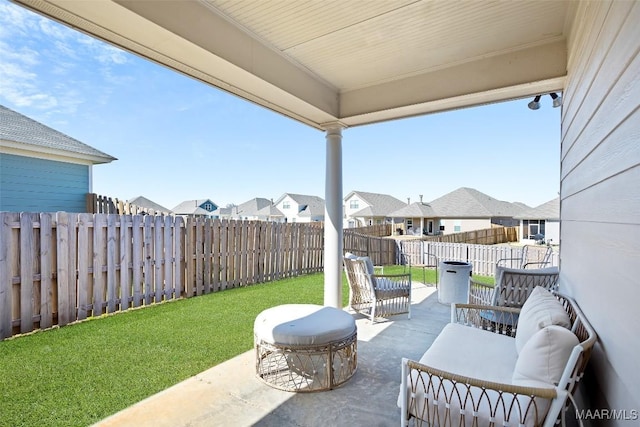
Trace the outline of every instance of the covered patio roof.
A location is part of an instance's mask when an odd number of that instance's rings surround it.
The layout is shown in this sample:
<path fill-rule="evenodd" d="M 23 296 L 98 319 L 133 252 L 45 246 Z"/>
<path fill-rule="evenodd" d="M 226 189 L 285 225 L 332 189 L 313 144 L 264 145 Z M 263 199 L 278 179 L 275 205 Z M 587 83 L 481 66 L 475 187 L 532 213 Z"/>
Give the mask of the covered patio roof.
<path fill-rule="evenodd" d="M 460 2 L 415 0 L 366 1 L 190 0 L 171 1 L 101 0 L 88 2 L 81 0 L 13 0 L 56 20 L 182 73 L 319 129 L 336 124 L 348 127 L 563 90 L 567 67 L 566 38 L 572 24 L 576 1 Z"/>

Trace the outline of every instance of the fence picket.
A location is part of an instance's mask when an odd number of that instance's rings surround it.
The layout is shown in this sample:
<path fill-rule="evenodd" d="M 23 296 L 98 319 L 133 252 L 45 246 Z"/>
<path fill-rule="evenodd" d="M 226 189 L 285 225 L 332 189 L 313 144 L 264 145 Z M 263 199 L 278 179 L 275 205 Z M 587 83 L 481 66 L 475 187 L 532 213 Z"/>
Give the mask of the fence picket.
<path fill-rule="evenodd" d="M 143 223 L 141 215 L 134 215 L 132 218 L 132 232 L 131 230 L 132 246 L 131 252 L 132 260 L 132 270 L 133 292 L 133 299 L 132 303 L 133 307 L 138 307 L 142 304 L 143 298 L 143 249 L 144 245 L 143 234 Z"/>
<path fill-rule="evenodd" d="M 165 281 L 164 286 L 164 299 L 174 299 L 174 274 L 173 276 L 174 253 L 173 242 L 174 240 L 172 224 L 172 219 L 168 217 L 163 218 L 164 238 L 163 247 L 164 245 L 164 277 Z"/>
<path fill-rule="evenodd" d="M 120 276 L 120 307 L 123 311 L 128 309 L 131 305 L 132 299 L 131 295 L 132 291 L 132 285 L 131 281 L 132 275 L 132 269 L 131 265 L 132 261 L 132 250 L 131 239 L 132 241 L 131 215 L 127 214 L 120 217 L 120 234 L 119 238 L 120 248 L 119 260 Z"/>
<path fill-rule="evenodd" d="M 50 213 L 40 213 L 40 294 L 40 305 L 39 309 L 40 315 L 40 328 L 47 328 L 53 326 L 53 310 L 52 306 L 53 302 L 52 279 L 53 272 L 52 267 L 52 252 L 51 248 L 52 242 L 52 218 Z"/>
<path fill-rule="evenodd" d="M 174 262 L 173 266 L 174 270 L 174 280 L 175 298 L 177 299 L 183 297 L 184 269 L 184 265 L 182 248 L 184 247 L 184 241 L 183 234 L 184 226 L 182 217 L 176 217 L 174 223 Z"/>
<path fill-rule="evenodd" d="M 106 214 L 95 214 L 93 220 L 94 225 L 93 230 L 93 243 L 94 247 L 93 266 L 93 296 L 92 313 L 93 317 L 102 315 L 105 301 L 105 276 L 103 272 L 103 267 L 105 264 L 106 250 L 107 246 L 106 241 Z"/>
<path fill-rule="evenodd" d="M 33 326 L 33 308 L 32 304 L 34 283 L 33 280 L 33 220 L 32 215 L 28 213 L 21 213 L 20 218 L 20 228 L 25 231 L 20 233 L 20 246 L 22 255 L 20 261 L 20 275 L 22 279 L 20 286 L 20 333 L 30 332 Z"/>
<path fill-rule="evenodd" d="M 204 228 L 203 267 L 204 268 L 203 275 L 203 293 L 210 293 L 212 290 L 212 273 L 211 268 L 212 252 L 212 221 L 204 221 Z"/>
<path fill-rule="evenodd" d="M 107 214 L 107 264 L 106 262 L 107 269 L 106 273 L 107 283 L 107 312 L 110 313 L 117 311 L 117 304 L 116 297 L 117 293 L 116 272 L 116 261 L 117 257 L 116 250 L 117 245 L 116 238 L 116 220 L 118 219 L 118 215 L 114 214 Z"/>
<path fill-rule="evenodd" d="M 154 252 L 153 237 L 153 218 L 148 215 L 144 217 L 143 226 L 143 239 L 144 243 L 143 250 L 143 267 L 144 289 L 144 297 L 145 305 L 148 305 L 152 303 L 154 295 L 153 278 L 154 280 L 153 267 L 153 256 Z"/>
<path fill-rule="evenodd" d="M 163 268 L 163 226 L 164 224 L 162 216 L 156 216 L 154 219 L 154 255 L 153 259 L 154 269 L 154 302 L 158 303 L 162 301 L 164 277 L 163 276 L 164 271 Z"/>

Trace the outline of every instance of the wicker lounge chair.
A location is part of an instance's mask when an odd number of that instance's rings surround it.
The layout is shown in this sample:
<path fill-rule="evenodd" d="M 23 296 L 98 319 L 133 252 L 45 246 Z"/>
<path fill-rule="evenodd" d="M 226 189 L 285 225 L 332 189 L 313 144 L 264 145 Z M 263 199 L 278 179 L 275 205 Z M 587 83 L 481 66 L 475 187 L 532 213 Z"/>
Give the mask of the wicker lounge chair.
<path fill-rule="evenodd" d="M 469 304 L 483 305 L 502 306 L 520 308 L 536 286 L 541 286 L 549 290 L 553 291 L 557 290 L 559 275 L 559 269 L 556 267 L 550 267 L 538 269 L 516 269 L 497 266 L 495 287 L 477 281 L 472 278 L 470 280 L 470 285 Z"/>
<path fill-rule="evenodd" d="M 411 315 L 411 273 L 388 275 L 390 274 L 374 274 L 374 267 L 369 257 L 358 257 L 348 254 L 344 258 L 344 265 L 350 291 L 349 304 L 354 311 L 370 316 L 372 322 L 375 322 L 376 317 L 387 317 L 398 314 L 408 313 L 409 319 Z"/>
<path fill-rule="evenodd" d="M 414 426 L 510 426 L 553 427 L 561 416 L 568 396 L 572 394 L 582 376 L 597 338 L 595 332 L 574 300 L 567 296 L 551 293 L 538 289 L 532 297 L 530 302 L 521 309 L 502 307 L 490 307 L 503 319 L 520 314 L 520 322 L 506 334 L 498 328 L 488 328 L 479 315 L 487 307 L 467 304 L 452 304 L 452 322 L 446 326 L 420 360 L 402 359 L 402 380 L 398 401 L 401 412 L 401 426 L 406 427 L 411 419 Z"/>
<path fill-rule="evenodd" d="M 524 245 L 521 250 L 521 256 L 513 258 L 501 258 L 496 263 L 496 267 L 508 267 L 524 269 L 529 268 L 542 268 L 548 266 L 551 262 L 551 257 L 553 253 L 553 250 L 551 246 L 547 246 L 543 252 L 539 246 Z"/>

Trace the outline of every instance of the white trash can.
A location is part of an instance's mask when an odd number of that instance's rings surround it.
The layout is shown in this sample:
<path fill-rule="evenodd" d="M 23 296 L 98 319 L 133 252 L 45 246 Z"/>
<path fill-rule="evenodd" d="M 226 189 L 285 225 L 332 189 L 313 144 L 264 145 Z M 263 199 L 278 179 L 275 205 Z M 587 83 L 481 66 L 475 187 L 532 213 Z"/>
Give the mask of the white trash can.
<path fill-rule="evenodd" d="M 470 280 L 472 272 L 472 263 L 456 261 L 442 261 L 439 266 L 440 270 L 438 293 L 438 302 L 445 304 L 458 303 L 468 303 Z"/>

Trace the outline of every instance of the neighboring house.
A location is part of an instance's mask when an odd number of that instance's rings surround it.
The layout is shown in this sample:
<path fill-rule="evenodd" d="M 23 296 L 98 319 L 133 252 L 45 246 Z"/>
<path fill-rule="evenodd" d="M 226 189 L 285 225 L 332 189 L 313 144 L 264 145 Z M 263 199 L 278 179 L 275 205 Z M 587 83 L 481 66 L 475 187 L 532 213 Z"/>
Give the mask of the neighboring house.
<path fill-rule="evenodd" d="M 285 222 L 313 222 L 324 221 L 325 205 L 323 199 L 316 196 L 285 193 L 275 203 L 276 208 L 283 213 Z"/>
<path fill-rule="evenodd" d="M 92 166 L 98 164 L 105 164 L 117 159 L 75 139 L 29 118 L 6 107 L 0 105 L 0 211 L 25 212 L 86 212 L 86 193 L 92 193 Z"/>
<path fill-rule="evenodd" d="M 275 205 L 272 199 L 260 198 L 255 198 L 237 206 L 236 213 L 240 219 L 281 222 L 285 220 L 285 215 Z"/>
<path fill-rule="evenodd" d="M 421 203 L 415 204 L 412 211 L 408 212 L 406 207 L 394 212 L 390 216 L 394 218 L 404 218 L 404 226 L 408 233 L 433 235 L 438 234 L 449 234 L 490 228 L 495 225 L 508 226 L 518 226 L 520 221 L 513 217 L 529 207 L 521 203 L 513 203 L 497 200 L 475 189 L 463 187 L 425 204 Z M 417 218 L 416 214 L 425 214 Z"/>
<path fill-rule="evenodd" d="M 386 222 L 390 222 L 389 214 L 401 208 L 407 204 L 390 195 L 357 191 L 351 191 L 344 199 L 344 212 L 345 220 L 344 227 L 349 228 L 359 227 L 371 225 L 382 224 Z"/>
<path fill-rule="evenodd" d="M 529 243 L 543 241 L 547 243 L 560 244 L 560 199 L 558 197 L 539 206 L 531 209 L 526 210 L 514 217 L 521 221 L 520 228 L 520 240 L 524 243 Z"/>
<path fill-rule="evenodd" d="M 172 209 L 173 213 L 177 215 L 188 216 L 212 216 L 212 213 L 219 207 L 209 199 L 200 199 L 198 200 L 188 200 L 181 203 Z"/>
<path fill-rule="evenodd" d="M 404 227 L 399 227 L 409 234 L 420 235 L 431 235 L 440 234 L 436 218 L 437 216 L 433 208 L 428 204 L 421 201 L 407 205 L 392 213 L 392 229 L 396 231 L 397 218 Z"/>
<path fill-rule="evenodd" d="M 272 200 L 264 198 L 255 198 L 239 205 L 226 208 L 219 208 L 211 214 L 217 218 L 224 219 L 253 220 L 283 222 L 286 216 L 280 211 L 277 208 Z"/>
<path fill-rule="evenodd" d="M 139 196 L 129 200 L 127 202 L 141 208 L 147 212 L 162 213 L 171 214 L 172 212 L 171 210 L 142 196 Z"/>

